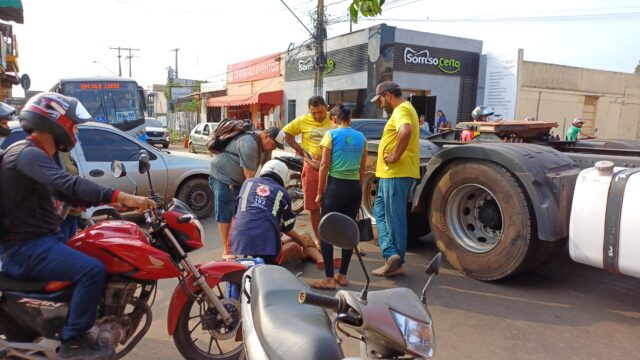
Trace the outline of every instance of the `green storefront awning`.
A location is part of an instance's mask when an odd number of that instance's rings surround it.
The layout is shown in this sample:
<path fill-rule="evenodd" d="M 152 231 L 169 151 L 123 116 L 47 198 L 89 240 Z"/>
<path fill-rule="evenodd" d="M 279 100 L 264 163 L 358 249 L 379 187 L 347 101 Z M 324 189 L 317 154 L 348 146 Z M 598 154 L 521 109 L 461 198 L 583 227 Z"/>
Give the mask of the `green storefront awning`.
<path fill-rule="evenodd" d="M 24 24 L 23 13 L 23 8 L 21 0 L 0 0 L 0 20 L 9 21 L 13 21 L 20 24 Z"/>

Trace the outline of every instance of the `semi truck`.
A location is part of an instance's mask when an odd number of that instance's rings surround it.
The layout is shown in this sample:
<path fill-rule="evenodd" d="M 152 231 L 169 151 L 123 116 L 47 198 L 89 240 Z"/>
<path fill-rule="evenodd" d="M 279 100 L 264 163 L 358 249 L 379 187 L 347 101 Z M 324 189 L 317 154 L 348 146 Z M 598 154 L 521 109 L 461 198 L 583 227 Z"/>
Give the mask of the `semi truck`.
<path fill-rule="evenodd" d="M 619 267 L 605 263 L 618 260 L 619 255 L 621 194 L 609 192 L 609 199 L 595 200 L 608 209 L 589 220 L 590 213 L 582 209 L 580 217 L 572 216 L 573 197 L 581 171 L 592 168 L 600 161 L 610 161 L 617 172 L 610 171 L 609 182 L 616 178 L 619 171 L 625 169 L 627 176 L 640 171 L 640 140 L 604 140 L 600 139 L 565 141 L 551 131 L 558 123 L 535 121 L 499 121 L 485 123 L 477 122 L 459 123 L 456 128 L 421 140 L 421 176 L 408 207 L 409 241 L 430 233 L 451 266 L 470 277 L 485 281 L 498 280 L 542 265 L 567 245 L 571 225 L 577 228 L 590 221 L 605 224 L 602 234 L 592 232 L 591 236 L 602 243 L 602 268 L 619 273 Z M 363 188 L 363 211 L 370 216 L 377 189 L 375 162 L 379 141 L 369 141 L 368 173 Z M 597 265 L 598 261 L 591 259 L 591 265 Z M 581 238 L 576 241 L 595 241 Z M 603 217 L 609 217 L 607 226 Z"/>

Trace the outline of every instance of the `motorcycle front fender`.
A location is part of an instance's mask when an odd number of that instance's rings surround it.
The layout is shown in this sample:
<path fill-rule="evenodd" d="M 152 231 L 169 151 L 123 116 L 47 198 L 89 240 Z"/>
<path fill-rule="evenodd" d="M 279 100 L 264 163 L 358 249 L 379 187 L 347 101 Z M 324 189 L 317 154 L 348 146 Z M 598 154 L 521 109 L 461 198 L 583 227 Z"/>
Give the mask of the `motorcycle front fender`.
<path fill-rule="evenodd" d="M 207 263 L 195 266 L 204 277 L 207 283 L 211 288 L 215 288 L 221 282 L 232 282 L 241 285 L 242 276 L 247 269 L 247 266 L 234 262 L 220 262 L 212 261 Z M 182 288 L 179 283 L 173 292 L 169 306 L 167 322 L 169 336 L 174 335 L 180 313 L 190 296 Z M 199 285 L 196 283 L 194 274 L 190 274 L 185 279 L 185 284 L 189 291 L 193 293 L 198 293 L 201 291 Z"/>

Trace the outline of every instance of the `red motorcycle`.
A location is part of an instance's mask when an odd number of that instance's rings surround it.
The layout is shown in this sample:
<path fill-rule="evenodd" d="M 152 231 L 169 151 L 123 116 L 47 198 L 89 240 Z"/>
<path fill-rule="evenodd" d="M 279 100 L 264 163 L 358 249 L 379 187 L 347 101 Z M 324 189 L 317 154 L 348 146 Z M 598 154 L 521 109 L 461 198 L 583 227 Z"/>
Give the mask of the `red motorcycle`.
<path fill-rule="evenodd" d="M 194 266 L 187 253 L 203 247 L 204 231 L 201 224 L 185 204 L 175 198 L 166 205 L 158 195 L 151 196 L 159 204 L 158 208 L 144 212 L 147 229 L 142 231 L 135 223 L 124 221 L 107 221 L 91 226 L 74 236 L 67 244 L 102 261 L 108 272 L 108 278 L 94 327 L 90 331 L 92 338 L 100 344 L 115 346 L 117 359 L 124 357 L 139 343 L 151 327 L 153 305 L 159 279 L 177 278 L 178 282 L 171 299 L 167 318 L 168 332 L 182 356 L 188 359 L 238 359 L 243 350 L 239 296 L 232 289 L 239 289 L 246 266 L 232 262 L 210 262 Z M 56 359 L 60 333 L 66 319 L 73 284 L 66 282 L 27 282 L 8 277 L 0 272 L 0 359 L 6 357 L 24 359 Z M 139 172 L 148 174 L 149 160 L 147 153 L 140 153 Z M 112 171 L 116 177 L 126 176 L 126 171 L 120 162 L 113 162 Z"/>

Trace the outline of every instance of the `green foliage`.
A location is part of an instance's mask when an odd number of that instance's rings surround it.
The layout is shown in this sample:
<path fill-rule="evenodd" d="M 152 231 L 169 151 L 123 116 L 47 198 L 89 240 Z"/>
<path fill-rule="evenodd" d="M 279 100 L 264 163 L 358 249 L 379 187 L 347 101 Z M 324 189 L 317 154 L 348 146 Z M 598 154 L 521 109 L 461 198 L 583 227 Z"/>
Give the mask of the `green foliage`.
<path fill-rule="evenodd" d="M 374 17 L 382 14 L 382 6 L 385 2 L 385 0 L 353 0 L 349 8 L 350 17 L 353 23 L 357 23 L 358 18 L 360 14 L 365 17 Z"/>
<path fill-rule="evenodd" d="M 635 74 L 640 74 L 640 60 L 637 66 L 636 64 L 635 70 Z"/>

